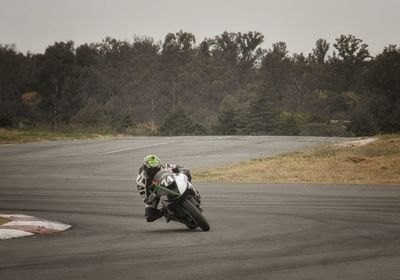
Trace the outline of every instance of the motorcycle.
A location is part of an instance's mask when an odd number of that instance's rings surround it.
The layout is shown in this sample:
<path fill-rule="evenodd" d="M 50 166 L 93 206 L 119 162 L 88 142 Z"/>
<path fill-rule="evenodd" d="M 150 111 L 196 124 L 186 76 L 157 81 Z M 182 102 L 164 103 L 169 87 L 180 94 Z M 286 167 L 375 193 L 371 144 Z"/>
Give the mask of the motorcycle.
<path fill-rule="evenodd" d="M 202 213 L 203 211 L 200 204 L 200 196 L 191 183 L 186 175 L 181 173 L 174 173 L 164 170 L 160 170 L 154 177 L 152 183 L 153 188 L 149 196 L 150 201 L 157 198 L 160 199 L 162 207 L 161 209 L 167 222 L 171 221 L 171 220 L 185 224 L 190 230 L 199 227 L 204 231 L 210 231 L 210 226 Z"/>

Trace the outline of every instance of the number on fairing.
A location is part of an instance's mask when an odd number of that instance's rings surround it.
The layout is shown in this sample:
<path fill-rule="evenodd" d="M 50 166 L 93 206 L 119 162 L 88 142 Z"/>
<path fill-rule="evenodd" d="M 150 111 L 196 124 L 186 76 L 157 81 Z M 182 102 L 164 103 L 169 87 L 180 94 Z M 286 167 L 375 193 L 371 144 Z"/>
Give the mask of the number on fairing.
<path fill-rule="evenodd" d="M 171 176 L 166 176 L 168 177 L 164 178 L 161 184 L 163 185 L 161 186 L 167 187 L 174 182 L 174 178 Z"/>

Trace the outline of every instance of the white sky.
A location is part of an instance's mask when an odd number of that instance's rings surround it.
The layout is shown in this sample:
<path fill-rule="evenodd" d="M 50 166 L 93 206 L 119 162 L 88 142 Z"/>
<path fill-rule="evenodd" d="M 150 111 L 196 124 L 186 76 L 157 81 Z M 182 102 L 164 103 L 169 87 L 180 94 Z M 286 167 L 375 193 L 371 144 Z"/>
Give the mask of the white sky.
<path fill-rule="evenodd" d="M 272 43 L 279 41 L 286 42 L 290 52 L 310 52 L 318 38 L 325 38 L 331 43 L 341 34 L 352 34 L 368 43 L 371 54 L 376 54 L 382 51 L 384 46 L 391 44 L 400 45 L 400 0 L 248 0 L 108 0 L 0 0 L 0 44 L 16 44 L 18 50 L 25 52 L 29 50 L 34 53 L 43 52 L 47 46 L 57 41 L 73 40 L 76 46 L 83 43 L 99 42 L 107 36 L 123 40 L 130 40 L 136 35 L 153 37 L 156 41 L 163 40 L 167 32 L 176 32 L 181 30 L 194 33 L 198 43 L 205 37 L 213 37 L 225 31 L 236 32 L 259 31 L 266 37 L 263 47 L 270 48 Z"/>

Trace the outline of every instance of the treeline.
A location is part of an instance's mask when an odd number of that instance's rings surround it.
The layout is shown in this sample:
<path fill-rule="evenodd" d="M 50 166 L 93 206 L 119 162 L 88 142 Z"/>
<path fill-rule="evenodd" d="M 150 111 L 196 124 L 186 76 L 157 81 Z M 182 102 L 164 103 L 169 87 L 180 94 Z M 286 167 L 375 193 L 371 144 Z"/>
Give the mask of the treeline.
<path fill-rule="evenodd" d="M 130 42 L 107 38 L 100 43 L 85 44 L 75 47 L 72 41 L 55 43 L 47 48 L 43 54 L 20 53 L 14 46 L 0 44 L 0 127 L 19 128 L 36 128 L 124 133 L 138 135 L 235 134 L 302 135 L 365 135 L 396 132 L 400 131 L 400 48 L 394 45 L 386 46 L 381 54 L 372 57 L 363 41 L 351 35 L 342 35 L 332 44 L 323 39 L 317 40 L 311 53 L 290 55 L 285 42 L 277 42 L 269 49 L 261 48 L 265 36 L 258 32 L 238 33 L 225 32 L 212 38 L 207 38 L 197 44 L 193 34 L 181 31 L 167 34 L 163 42 L 156 42 L 150 38 L 136 38 Z"/>

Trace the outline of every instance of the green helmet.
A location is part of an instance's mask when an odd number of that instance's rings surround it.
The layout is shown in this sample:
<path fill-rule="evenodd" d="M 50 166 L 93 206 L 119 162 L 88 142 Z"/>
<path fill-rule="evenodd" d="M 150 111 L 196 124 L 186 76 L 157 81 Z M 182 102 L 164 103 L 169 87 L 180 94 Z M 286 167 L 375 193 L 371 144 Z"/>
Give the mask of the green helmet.
<path fill-rule="evenodd" d="M 144 170 L 148 176 L 154 176 L 161 168 L 161 162 L 159 158 L 155 155 L 149 155 L 144 158 L 143 165 Z"/>

